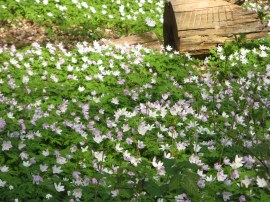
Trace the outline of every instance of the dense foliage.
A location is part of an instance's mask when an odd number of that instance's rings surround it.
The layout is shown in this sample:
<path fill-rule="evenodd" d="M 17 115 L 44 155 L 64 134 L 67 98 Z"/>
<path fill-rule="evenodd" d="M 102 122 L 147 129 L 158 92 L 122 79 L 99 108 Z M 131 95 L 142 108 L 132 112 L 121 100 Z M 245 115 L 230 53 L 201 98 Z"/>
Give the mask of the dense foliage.
<path fill-rule="evenodd" d="M 1 67 L 0 122 L 2 151 L 0 156 L 1 166 L 0 178 L 2 192 L 1 201 L 8 201 L 13 199 L 41 201 L 47 199 L 52 201 L 67 200 L 89 201 L 134 200 L 140 199 L 150 201 L 158 199 L 183 201 L 184 198 L 196 201 L 220 201 L 237 200 L 266 201 L 269 193 L 269 133 L 270 127 L 269 92 L 270 78 L 269 39 L 258 42 L 244 44 L 240 48 L 236 45 L 228 45 L 221 47 L 209 58 L 205 60 L 205 65 L 210 71 L 201 70 L 198 62 L 188 56 L 159 53 L 140 47 L 111 47 L 95 43 L 92 47 L 86 43 L 78 44 L 74 50 L 68 52 L 61 45 L 55 46 L 49 43 L 45 48 L 33 43 L 32 47 L 18 51 L 14 47 L 1 49 L 0 63 Z"/>
<path fill-rule="evenodd" d="M 203 201 L 215 202 L 222 201 L 269 201 L 270 185 L 270 38 L 247 42 L 241 36 L 236 41 L 213 50 L 210 56 L 203 61 L 197 60 L 186 54 L 158 52 L 138 46 L 114 46 L 102 45 L 94 40 L 92 44 L 83 42 L 68 50 L 61 44 L 46 44 L 44 47 L 34 42 L 32 46 L 17 50 L 15 46 L 0 46 L 0 201 L 160 201 L 196 202 Z M 72 0 L 15 0 L 1 0 L 0 5 L 0 21 L 11 20 L 30 19 L 50 29 L 55 26 L 67 31 L 84 31 L 96 38 L 102 37 L 106 29 L 112 29 L 118 35 L 142 32 L 151 30 L 161 35 L 163 1 L 153 0 L 128 1 L 124 0 L 84 1 Z M 245 6 L 255 9 L 264 19 L 269 19 L 268 8 L 246 2 Z"/>
<path fill-rule="evenodd" d="M 57 27 L 69 33 L 84 35 L 93 38 L 103 38 L 106 29 L 110 29 L 115 36 L 132 33 L 142 33 L 150 30 L 161 36 L 161 31 L 163 19 L 163 14 L 164 0 L 139 0 L 141 1 L 118 0 L 67 0 L 5 0 L 0 2 L 0 21 L 9 20 L 16 20 L 24 18 L 34 21 L 47 28 L 50 34 L 54 33 L 53 27 Z"/>

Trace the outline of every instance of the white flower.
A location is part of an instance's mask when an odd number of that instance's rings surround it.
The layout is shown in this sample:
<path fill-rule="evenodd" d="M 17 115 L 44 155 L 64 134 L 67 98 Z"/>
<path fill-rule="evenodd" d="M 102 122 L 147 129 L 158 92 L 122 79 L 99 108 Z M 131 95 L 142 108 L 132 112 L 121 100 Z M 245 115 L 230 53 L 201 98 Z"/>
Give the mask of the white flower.
<path fill-rule="evenodd" d="M 119 8 L 120 13 L 123 13 L 125 8 L 124 4 L 123 6 L 122 4 Z"/>
<path fill-rule="evenodd" d="M 81 3 L 82 7 L 87 8 L 88 8 L 88 4 L 85 2 L 83 2 Z"/>
<path fill-rule="evenodd" d="M 100 144 L 103 140 L 103 137 L 99 135 L 96 135 L 93 139 L 96 143 Z"/>
<path fill-rule="evenodd" d="M 80 85 L 78 89 L 81 93 L 82 92 L 85 90 L 85 87 L 81 86 Z"/>
<path fill-rule="evenodd" d="M 73 71 L 74 67 L 70 65 L 67 66 L 67 71 Z"/>
<path fill-rule="evenodd" d="M 217 52 L 220 53 L 223 51 L 223 47 L 222 46 L 218 46 L 217 48 Z"/>
<path fill-rule="evenodd" d="M 112 192 L 111 190 L 112 197 L 116 197 L 119 193 L 119 190 L 113 190 Z"/>
<path fill-rule="evenodd" d="M 163 163 L 160 161 L 157 162 L 156 159 L 156 157 L 154 157 L 152 163 L 153 167 L 157 168 L 157 170 L 160 170 L 164 168 Z"/>
<path fill-rule="evenodd" d="M 50 194 L 46 194 L 45 198 L 48 199 L 52 198 L 52 195 Z"/>
<path fill-rule="evenodd" d="M 187 202 L 190 202 L 190 200 L 188 200 L 187 196 L 184 192 L 183 194 L 176 196 L 175 197 L 175 201 L 178 202 L 185 202 L 183 201 Z"/>
<path fill-rule="evenodd" d="M 210 176 L 206 176 L 206 179 L 204 179 L 208 182 L 211 182 L 215 180 L 211 174 Z"/>
<path fill-rule="evenodd" d="M 118 152 L 122 152 L 124 150 L 122 149 L 124 148 L 120 147 L 120 143 L 117 143 L 115 147 L 115 150 Z"/>
<path fill-rule="evenodd" d="M 112 101 L 111 102 L 116 105 L 120 104 L 119 103 L 119 100 L 116 98 L 112 98 Z"/>
<path fill-rule="evenodd" d="M 222 112 L 222 117 L 227 119 L 228 118 L 230 117 L 224 112 Z"/>
<path fill-rule="evenodd" d="M 144 147 L 146 146 L 143 141 L 138 140 L 137 147 L 140 149 L 146 148 Z"/>
<path fill-rule="evenodd" d="M 151 27 L 155 27 L 156 26 L 156 22 L 148 17 L 147 17 L 145 21 L 146 21 L 147 26 Z"/>
<path fill-rule="evenodd" d="M 166 51 L 170 52 L 171 51 L 174 49 L 169 45 L 166 46 Z"/>
<path fill-rule="evenodd" d="M 49 12 L 46 14 L 50 17 L 52 17 L 54 15 L 50 12 Z"/>
<path fill-rule="evenodd" d="M 27 84 L 29 81 L 29 77 L 27 76 L 23 76 L 22 81 L 22 83 Z"/>
<path fill-rule="evenodd" d="M 90 8 L 90 9 L 92 13 L 96 13 L 96 12 L 95 8 L 91 7 Z"/>
<path fill-rule="evenodd" d="M 232 194 L 231 192 L 225 192 L 225 191 L 221 194 L 223 194 L 223 200 L 226 201 L 231 199 L 229 198 L 233 195 Z"/>
<path fill-rule="evenodd" d="M 74 189 L 73 192 L 74 197 L 77 198 L 81 198 L 82 196 L 82 189 Z"/>
<path fill-rule="evenodd" d="M 167 100 L 170 95 L 170 93 L 164 93 L 166 94 L 162 94 L 162 99 Z"/>
<path fill-rule="evenodd" d="M 130 161 L 131 156 L 130 153 L 126 150 L 123 154 L 124 160 L 129 161 Z"/>
<path fill-rule="evenodd" d="M 144 136 L 147 131 L 148 131 L 148 127 L 146 126 L 145 122 L 142 122 L 138 127 L 138 132 L 139 134 Z"/>
<path fill-rule="evenodd" d="M 6 183 L 6 181 L 2 181 L 0 178 L 0 187 L 4 187 Z"/>
<path fill-rule="evenodd" d="M 54 186 L 57 192 L 61 192 L 65 190 L 63 184 L 62 186 L 61 182 L 58 184 L 54 183 Z"/>
<path fill-rule="evenodd" d="M 13 113 L 12 112 L 8 112 L 10 113 L 7 113 L 8 118 L 13 119 L 15 118 Z"/>
<path fill-rule="evenodd" d="M 221 54 L 220 57 L 221 60 L 225 60 L 227 58 L 225 56 Z"/>
<path fill-rule="evenodd" d="M 164 145 L 161 145 L 160 150 L 165 151 L 165 150 L 169 150 L 171 146 L 168 144 Z"/>
<path fill-rule="evenodd" d="M 220 181 L 224 181 L 227 177 L 226 173 L 225 175 L 222 169 L 221 172 L 220 170 L 217 174 L 217 180 Z"/>
<path fill-rule="evenodd" d="M 23 161 L 23 166 L 27 167 L 31 166 L 31 163 L 28 161 Z"/>
<path fill-rule="evenodd" d="M 199 145 L 194 143 L 193 146 L 195 152 L 199 152 L 202 147 Z"/>
<path fill-rule="evenodd" d="M 164 158 L 170 159 L 174 159 L 174 158 L 171 153 L 168 153 L 164 152 Z"/>
<path fill-rule="evenodd" d="M 67 8 L 66 6 L 61 6 L 60 4 L 59 9 L 60 11 L 64 11 L 68 9 Z"/>
<path fill-rule="evenodd" d="M 49 154 L 49 150 L 48 149 L 44 151 L 41 153 L 45 156 L 48 156 Z"/>
<path fill-rule="evenodd" d="M 2 151 L 7 151 L 11 149 L 12 148 L 12 144 L 11 141 L 3 141 L 2 146 Z"/>
<path fill-rule="evenodd" d="M 93 96 L 93 100 L 95 103 L 99 103 L 100 102 L 100 98 L 94 97 Z"/>
<path fill-rule="evenodd" d="M 57 163 L 60 164 L 66 164 L 67 163 L 66 158 L 62 157 L 57 157 Z"/>
<path fill-rule="evenodd" d="M 81 147 L 81 149 L 83 153 L 88 151 L 88 146 L 84 146 L 86 147 Z"/>
<path fill-rule="evenodd" d="M 96 152 L 92 151 L 92 155 L 93 154 L 96 159 L 97 157 L 98 162 L 105 162 L 106 155 L 105 155 L 103 151 L 99 152 Z"/>
<path fill-rule="evenodd" d="M 8 168 L 5 164 L 4 166 L 0 167 L 0 171 L 5 173 L 6 172 L 10 171 L 9 170 L 9 166 Z"/>
<path fill-rule="evenodd" d="M 241 183 L 245 185 L 246 188 L 248 188 L 249 184 L 250 186 L 251 180 L 247 177 L 249 176 L 245 176 L 244 180 L 241 180 Z"/>
<path fill-rule="evenodd" d="M 40 168 L 41 172 L 46 172 L 48 168 L 48 167 L 49 166 L 40 164 Z"/>
<path fill-rule="evenodd" d="M 52 169 L 53 169 L 53 174 L 60 174 L 62 171 L 61 166 L 57 167 L 55 164 Z"/>
<path fill-rule="evenodd" d="M 125 124 L 122 126 L 123 132 L 126 132 L 130 130 L 130 128 L 128 124 Z"/>
<path fill-rule="evenodd" d="M 267 186 L 267 183 L 265 179 L 264 178 L 260 178 L 258 175 L 256 180 L 258 187 L 261 187 L 262 188 Z"/>
<path fill-rule="evenodd" d="M 258 55 L 261 57 L 263 57 L 263 58 L 268 56 L 267 52 L 265 51 L 260 51 L 262 52 Z"/>
<path fill-rule="evenodd" d="M 239 116 L 238 113 L 235 118 L 236 118 L 236 122 L 241 125 L 245 126 L 244 121 L 245 121 L 243 116 Z"/>
<path fill-rule="evenodd" d="M 229 165 L 234 169 L 237 169 L 243 166 L 243 162 L 245 162 L 241 160 L 244 159 L 242 157 L 238 157 L 238 155 L 236 155 L 235 160 L 234 162 Z"/>
<path fill-rule="evenodd" d="M 188 145 L 188 143 L 184 142 L 180 142 L 176 143 L 177 150 L 180 151 L 185 150 Z"/>
<path fill-rule="evenodd" d="M 186 56 L 188 60 L 192 60 L 192 58 L 188 52 L 186 52 L 185 55 Z"/>

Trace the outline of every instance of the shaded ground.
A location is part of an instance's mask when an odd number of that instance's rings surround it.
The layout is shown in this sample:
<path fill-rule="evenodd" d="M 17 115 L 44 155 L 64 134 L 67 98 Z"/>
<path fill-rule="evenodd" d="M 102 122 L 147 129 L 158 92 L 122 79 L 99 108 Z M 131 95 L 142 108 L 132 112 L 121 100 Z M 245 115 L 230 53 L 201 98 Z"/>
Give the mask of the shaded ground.
<path fill-rule="evenodd" d="M 9 45 L 11 44 L 15 44 L 19 46 L 30 44 L 35 41 L 40 42 L 46 40 L 47 36 L 45 29 L 40 27 L 35 24 L 31 22 L 26 20 L 23 20 L 17 24 L 13 24 L 10 22 L 1 22 L 0 27 L 1 25 L 0 32 L 0 46 L 2 46 L 5 44 Z"/>
<path fill-rule="evenodd" d="M 1 22 L 0 20 L 0 46 L 16 44 L 17 48 L 28 46 L 35 42 L 42 44 L 49 42 L 57 43 L 64 42 L 64 45 L 68 47 L 72 47 L 76 42 L 83 41 L 91 41 L 90 37 L 88 38 L 73 34 L 69 34 L 65 33 L 62 31 L 55 28 L 53 28 L 53 30 L 55 34 L 49 34 L 47 30 L 43 27 L 38 26 L 37 24 L 33 22 L 28 20 L 23 19 L 18 22 L 19 23 L 5 22 Z"/>
<path fill-rule="evenodd" d="M 5 22 L 0 22 L 0 46 L 11 45 L 15 44 L 17 48 L 20 48 L 31 45 L 33 42 L 37 42 L 41 44 L 45 44 L 49 42 L 52 42 L 56 44 L 61 43 L 68 49 L 73 47 L 77 42 L 84 41 L 92 42 L 93 38 L 89 35 L 89 37 L 84 37 L 78 34 L 72 33 L 66 33 L 56 28 L 53 28 L 53 32 L 56 34 L 49 34 L 47 30 L 43 27 L 38 26 L 35 22 L 23 19 L 17 23 Z M 148 33 L 123 37 L 119 37 L 112 34 L 110 30 L 105 30 L 104 38 L 113 38 L 108 40 L 101 40 L 101 43 L 110 44 L 122 44 L 128 43 L 131 45 L 141 44 L 146 47 L 153 48 L 159 50 L 160 48 L 160 44 L 157 37 L 152 33 Z"/>

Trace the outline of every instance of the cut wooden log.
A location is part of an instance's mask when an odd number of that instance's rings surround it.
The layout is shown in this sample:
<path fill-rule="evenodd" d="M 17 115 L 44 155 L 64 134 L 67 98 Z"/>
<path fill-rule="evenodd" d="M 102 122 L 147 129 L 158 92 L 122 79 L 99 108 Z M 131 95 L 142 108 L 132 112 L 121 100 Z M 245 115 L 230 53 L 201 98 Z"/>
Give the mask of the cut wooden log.
<path fill-rule="evenodd" d="M 238 5 L 242 5 L 245 1 L 246 0 L 224 0 L 230 3 L 237 4 Z"/>
<path fill-rule="evenodd" d="M 145 47 L 150 48 L 157 50 L 159 50 L 161 49 L 161 45 L 158 40 L 158 37 L 153 33 L 149 32 L 141 34 L 133 35 L 132 35 L 124 37 L 117 39 L 113 39 L 104 41 L 102 42 L 106 44 L 119 45 L 126 45 L 124 44 L 133 45 L 137 45 L 139 44 Z"/>
<path fill-rule="evenodd" d="M 241 6 L 220 0 L 172 0 L 165 5 L 163 30 L 164 36 L 164 47 L 171 46 L 175 50 L 182 52 L 188 52 L 192 55 L 201 55 L 209 53 L 209 49 L 213 48 L 220 44 L 222 44 L 226 41 L 232 41 L 235 37 L 233 36 L 245 34 L 247 39 L 256 39 L 267 35 L 270 29 L 267 25 L 267 22 L 262 22 L 258 17 L 256 12 L 244 10 Z"/>

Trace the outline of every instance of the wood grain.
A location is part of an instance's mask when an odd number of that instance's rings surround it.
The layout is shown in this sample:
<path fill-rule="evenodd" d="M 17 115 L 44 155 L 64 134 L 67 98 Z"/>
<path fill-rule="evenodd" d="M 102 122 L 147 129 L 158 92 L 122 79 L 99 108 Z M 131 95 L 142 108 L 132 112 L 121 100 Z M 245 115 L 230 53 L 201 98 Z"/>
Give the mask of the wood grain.
<path fill-rule="evenodd" d="M 207 54 L 210 48 L 213 48 L 220 44 L 222 44 L 226 41 L 232 41 L 236 35 L 245 34 L 247 39 L 256 39 L 267 35 L 270 30 L 266 22 L 262 22 L 258 17 L 256 12 L 244 10 L 241 6 L 222 0 L 172 0 L 166 4 L 171 4 L 172 9 L 166 9 L 170 7 L 165 7 L 164 16 L 174 16 L 166 13 L 173 12 L 175 18 L 174 28 L 172 29 L 177 30 L 179 41 L 176 50 L 183 52 L 188 52 L 193 55 Z M 168 19 L 164 18 L 164 26 L 169 22 L 174 20 L 174 19 Z M 170 45 L 175 48 L 174 40 L 164 45 Z M 172 31 L 168 29 L 168 33 L 172 33 Z M 167 33 L 164 32 L 165 39 Z"/>

